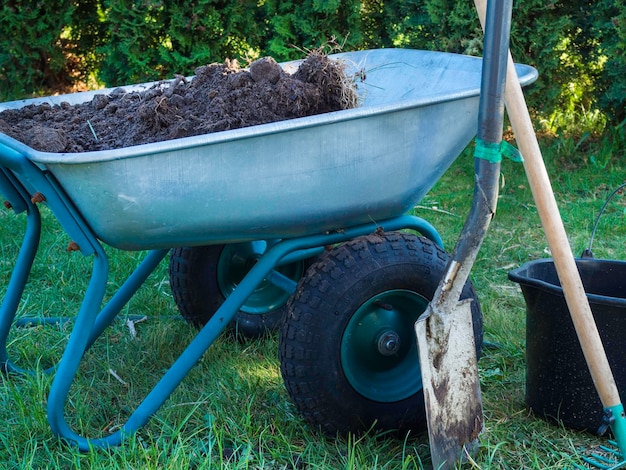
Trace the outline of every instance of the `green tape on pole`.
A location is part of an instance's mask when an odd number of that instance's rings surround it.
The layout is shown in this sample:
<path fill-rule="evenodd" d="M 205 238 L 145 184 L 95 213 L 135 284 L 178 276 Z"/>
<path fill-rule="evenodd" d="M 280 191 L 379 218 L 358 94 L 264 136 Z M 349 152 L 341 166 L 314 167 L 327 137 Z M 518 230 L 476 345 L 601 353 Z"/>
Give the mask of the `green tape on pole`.
<path fill-rule="evenodd" d="M 611 429 L 620 451 L 622 461 L 626 461 L 626 416 L 623 405 L 619 404 L 605 409 L 610 417 L 609 420 Z"/>
<path fill-rule="evenodd" d="M 515 162 L 520 163 L 524 161 L 522 155 L 518 149 L 512 145 L 505 141 L 501 141 L 501 149 L 502 155 Z"/>
<path fill-rule="evenodd" d="M 483 141 L 482 139 L 476 138 L 475 143 L 474 157 L 486 160 L 492 163 L 497 163 L 501 161 L 503 156 L 508 158 L 513 161 L 518 162 L 523 162 L 523 159 L 519 151 L 513 146 L 506 141 L 502 141 L 498 143 L 492 143 Z"/>

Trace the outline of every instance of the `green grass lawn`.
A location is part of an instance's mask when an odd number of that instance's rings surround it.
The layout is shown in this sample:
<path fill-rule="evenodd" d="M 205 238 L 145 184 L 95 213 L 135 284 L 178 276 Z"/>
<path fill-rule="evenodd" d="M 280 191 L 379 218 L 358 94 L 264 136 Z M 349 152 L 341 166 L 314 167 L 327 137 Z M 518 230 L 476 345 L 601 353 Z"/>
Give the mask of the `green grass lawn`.
<path fill-rule="evenodd" d="M 278 335 L 254 341 L 237 341 L 225 333 L 216 342 L 147 425 L 119 448 L 81 453 L 52 436 L 44 412 L 51 377 L 43 374 L 23 377 L 0 375 L 0 468 L 145 468 L 414 469 L 429 461 L 428 441 L 423 435 L 397 439 L 383 435 L 329 439 L 307 426 L 291 403 L 283 385 L 277 357 Z M 603 442 L 605 438 L 571 431 L 533 416 L 524 404 L 525 368 L 525 305 L 518 286 L 507 279 L 508 271 L 528 261 L 550 256 L 522 165 L 504 161 L 498 209 L 471 275 L 482 305 L 487 346 L 479 363 L 485 419 L 480 451 L 461 468 L 500 469 L 565 468 L 579 462 L 578 455 Z M 71 427 L 95 437 L 116 430 L 194 336 L 195 330 L 179 319 L 168 284 L 167 265 L 163 263 L 120 315 L 121 319 L 108 329 L 85 356 L 66 405 Z M 545 141 L 544 156 L 574 253 L 578 256 L 588 244 L 593 221 L 608 194 L 624 180 L 624 143 L 586 142 L 578 147 L 568 141 Z M 43 210 L 45 233 L 18 315 L 66 316 L 76 313 L 91 269 L 90 259 L 65 251 L 69 240 L 47 211 Z M 417 206 L 414 212 L 430 221 L 441 233 L 449 250 L 453 247 L 469 209 L 473 185 L 472 152 L 466 152 Z M 11 335 L 8 350 L 24 366 L 50 366 L 60 357 L 72 324 L 18 329 Z M 602 218 L 594 245 L 595 257 L 626 260 L 626 198 L 616 197 Z M 3 296 L 19 246 L 25 218 L 5 209 L 0 210 L 0 292 Z M 109 250 L 111 261 L 110 293 L 115 290 L 144 254 Z M 137 335 L 133 337 L 125 319 L 147 317 L 133 324 Z"/>

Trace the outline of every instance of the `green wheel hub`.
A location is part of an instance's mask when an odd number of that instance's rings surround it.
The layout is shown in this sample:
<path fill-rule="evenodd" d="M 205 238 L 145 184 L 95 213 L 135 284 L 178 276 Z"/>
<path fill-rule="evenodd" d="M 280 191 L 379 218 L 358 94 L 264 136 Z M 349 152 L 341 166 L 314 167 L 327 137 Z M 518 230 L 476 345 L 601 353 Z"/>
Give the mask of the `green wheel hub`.
<path fill-rule="evenodd" d="M 217 265 L 217 281 L 222 294 L 226 298 L 232 293 L 244 277 L 266 251 L 268 247 L 267 241 L 253 241 L 242 243 L 225 245 Z M 291 294 L 264 279 L 250 296 L 240 310 L 249 314 L 263 314 L 274 311 L 286 303 Z M 297 282 L 303 275 L 303 262 L 297 262 L 278 267 L 276 270 L 287 277 Z"/>
<path fill-rule="evenodd" d="M 372 401 L 390 403 L 406 399 L 422 389 L 421 372 L 414 328 L 415 321 L 425 310 L 429 301 L 419 294 L 406 290 L 389 290 L 373 297 L 360 306 L 350 319 L 343 333 L 340 352 L 342 368 L 347 379 L 357 392 Z"/>

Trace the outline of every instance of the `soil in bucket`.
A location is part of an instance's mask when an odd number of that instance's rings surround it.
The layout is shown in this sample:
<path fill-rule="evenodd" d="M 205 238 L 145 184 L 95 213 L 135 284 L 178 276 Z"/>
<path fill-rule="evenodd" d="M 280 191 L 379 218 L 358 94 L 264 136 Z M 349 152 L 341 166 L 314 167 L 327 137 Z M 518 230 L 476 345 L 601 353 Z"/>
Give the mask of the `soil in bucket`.
<path fill-rule="evenodd" d="M 509 273 L 509 279 L 520 284 L 526 304 L 527 319 L 526 330 L 526 404 L 537 415 L 562 424 L 569 428 L 597 433 L 603 424 L 603 408 L 588 370 L 569 312 L 553 261 L 546 259 L 530 262 Z M 626 396 L 626 282 L 626 262 L 610 260 L 590 259 L 577 259 L 576 263 L 614 376 L 621 396 Z"/>
<path fill-rule="evenodd" d="M 331 58 L 320 50 L 311 51 L 293 74 L 285 72 L 272 57 L 265 57 L 252 62 L 248 69 L 242 69 L 235 60 L 198 67 L 192 80 L 179 75 L 172 80 L 158 83 L 141 92 L 127 92 L 122 88 L 96 95 L 91 101 L 76 105 L 65 102 L 54 106 L 48 104 L 32 105 L 0 113 L 0 131 L 38 150 L 57 153 L 66 152 L 72 153 L 113 149 L 257 125 L 351 108 L 358 104 L 354 80 L 345 73 L 345 63 Z"/>

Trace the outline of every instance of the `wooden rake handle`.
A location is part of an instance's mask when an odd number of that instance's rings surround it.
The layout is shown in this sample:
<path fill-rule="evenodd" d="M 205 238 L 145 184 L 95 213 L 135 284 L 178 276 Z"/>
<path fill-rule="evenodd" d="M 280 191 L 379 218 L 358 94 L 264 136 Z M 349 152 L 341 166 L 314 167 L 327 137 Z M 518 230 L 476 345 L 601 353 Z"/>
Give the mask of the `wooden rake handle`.
<path fill-rule="evenodd" d="M 518 146 L 524 158 L 524 167 L 552 255 L 574 326 L 595 386 L 604 408 L 612 407 L 621 403 L 618 390 L 600 337 L 583 286 L 562 221 L 545 166 L 510 52 L 508 56 L 505 98 L 506 106 Z M 474 0 L 481 24 L 484 29 L 486 14 L 486 0 Z"/>

